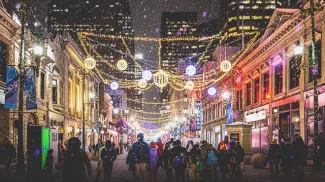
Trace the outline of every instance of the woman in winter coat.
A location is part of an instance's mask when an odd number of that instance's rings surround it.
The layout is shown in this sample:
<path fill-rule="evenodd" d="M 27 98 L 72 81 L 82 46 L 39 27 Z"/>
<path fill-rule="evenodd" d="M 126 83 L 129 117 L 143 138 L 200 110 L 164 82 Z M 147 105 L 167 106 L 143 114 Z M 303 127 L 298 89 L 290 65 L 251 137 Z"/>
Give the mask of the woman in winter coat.
<path fill-rule="evenodd" d="M 151 141 L 150 146 L 149 152 L 150 156 L 149 160 L 150 159 L 149 163 L 148 167 L 149 165 L 148 171 L 149 169 L 148 176 L 148 182 L 155 182 L 157 170 L 158 153 L 156 147 L 156 143 Z"/>

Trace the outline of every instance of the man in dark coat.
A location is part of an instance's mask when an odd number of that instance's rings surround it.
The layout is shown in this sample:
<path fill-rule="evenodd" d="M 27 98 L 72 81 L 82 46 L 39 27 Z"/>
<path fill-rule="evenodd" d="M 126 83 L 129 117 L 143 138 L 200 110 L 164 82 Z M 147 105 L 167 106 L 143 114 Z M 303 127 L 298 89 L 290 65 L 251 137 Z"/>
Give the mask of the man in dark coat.
<path fill-rule="evenodd" d="M 101 150 L 100 156 L 103 162 L 104 174 L 104 180 L 106 181 L 110 181 L 110 179 L 113 167 L 113 162 L 116 160 L 117 156 L 116 151 L 112 148 L 112 144 L 110 140 L 107 140 L 105 144 L 105 150 L 104 148 L 102 152 Z"/>
<path fill-rule="evenodd" d="M 176 140 L 174 144 L 174 146 L 171 150 L 171 155 L 170 155 L 172 160 L 175 160 L 175 158 L 181 156 L 183 161 L 182 161 L 180 165 L 174 166 L 176 178 L 176 182 L 185 182 L 185 172 L 186 166 L 185 153 L 186 149 L 183 147 L 181 147 L 181 142 L 180 140 Z"/>
<path fill-rule="evenodd" d="M 291 180 L 292 176 L 293 161 L 294 147 L 291 141 L 290 142 L 290 138 L 286 138 L 283 145 L 282 145 L 283 147 L 281 149 L 281 166 L 283 171 L 284 177 L 287 180 Z"/>
<path fill-rule="evenodd" d="M 303 140 L 300 136 L 296 135 L 294 139 L 293 146 L 294 148 L 293 153 L 293 162 L 294 176 L 298 179 L 304 178 L 303 177 L 304 171 L 303 169 L 306 164 L 307 164 L 308 150 L 307 146 L 304 144 Z"/>
<path fill-rule="evenodd" d="M 244 160 L 245 152 L 241 145 L 239 141 L 236 141 L 235 144 L 236 144 L 234 149 L 235 155 L 235 160 L 237 164 L 237 169 L 240 173 L 240 170 L 241 172 L 240 165 Z"/>
<path fill-rule="evenodd" d="M 280 155 L 281 151 L 280 147 L 277 143 L 277 139 L 273 139 L 271 144 L 270 145 L 267 156 L 267 160 L 268 160 L 270 167 L 271 177 L 274 177 L 274 167 L 275 169 L 275 176 L 278 177 L 279 175 L 279 164 L 281 156 Z"/>
<path fill-rule="evenodd" d="M 15 157 L 16 157 L 16 151 L 14 146 L 12 145 L 10 139 L 9 141 L 9 137 L 5 137 L 3 140 L 2 144 L 0 146 L 0 165 L 2 162 L 5 166 L 6 173 L 7 177 L 10 173 L 10 165 Z"/>

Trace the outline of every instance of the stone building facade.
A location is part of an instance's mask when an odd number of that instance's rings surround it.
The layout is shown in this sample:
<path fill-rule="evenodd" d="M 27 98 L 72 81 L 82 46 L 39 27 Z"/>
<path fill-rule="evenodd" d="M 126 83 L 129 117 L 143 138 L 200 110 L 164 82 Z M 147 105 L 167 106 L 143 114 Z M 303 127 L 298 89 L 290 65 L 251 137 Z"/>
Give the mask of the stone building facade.
<path fill-rule="evenodd" d="M 311 72 L 310 68 L 298 69 L 301 62 L 309 66 L 311 55 L 311 17 L 297 9 L 275 9 L 274 13 L 269 23 L 268 28 L 258 40 L 251 44 L 249 49 L 235 59 L 239 63 L 235 66 L 242 70 L 240 83 L 235 83 L 234 108 L 234 122 L 240 121 L 251 126 L 250 142 L 252 152 L 266 152 L 269 143 L 274 137 L 280 141 L 285 138 L 291 138 L 296 134 L 302 136 L 309 149 L 313 150 L 313 85 Z M 324 125 L 325 107 L 324 99 L 325 95 L 325 69 L 324 65 L 325 47 L 325 40 L 323 35 L 325 31 L 324 25 L 325 11 L 323 10 L 316 13 L 315 20 L 316 43 L 315 44 L 316 60 L 318 64 L 319 119 L 319 134 L 324 137 L 325 131 Z M 202 127 L 205 132 L 204 136 L 208 139 L 213 137 L 217 138 L 216 141 L 220 140 L 218 136 L 218 132 L 224 130 L 215 127 L 226 123 L 221 121 L 220 125 L 218 119 L 214 120 L 209 119 L 209 114 L 213 116 L 216 111 L 214 105 L 204 104 L 206 116 L 205 115 L 205 122 Z M 304 48 L 302 54 L 295 54 L 295 48 L 300 45 Z M 227 83 L 228 76 L 219 84 Z M 231 85 L 226 90 L 231 91 Z M 227 133 L 227 127 L 225 124 L 225 133 Z M 225 89 L 218 89 L 220 93 Z M 217 96 L 215 100 L 222 99 Z M 309 7 L 308 2 L 304 7 Z M 208 135 L 208 130 L 212 133 Z"/>

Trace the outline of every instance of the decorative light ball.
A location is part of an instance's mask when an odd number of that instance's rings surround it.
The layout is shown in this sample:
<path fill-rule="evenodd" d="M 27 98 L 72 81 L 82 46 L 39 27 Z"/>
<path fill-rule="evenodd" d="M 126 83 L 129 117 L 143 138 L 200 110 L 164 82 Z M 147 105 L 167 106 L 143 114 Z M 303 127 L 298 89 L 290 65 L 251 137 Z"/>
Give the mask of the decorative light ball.
<path fill-rule="evenodd" d="M 191 65 L 189 65 L 189 67 L 188 65 L 186 69 L 186 73 L 188 76 L 192 76 L 196 74 L 196 70 L 197 71 L 195 66 Z"/>
<path fill-rule="evenodd" d="M 185 85 L 185 89 L 192 90 L 194 89 L 194 85 L 195 86 L 193 81 L 187 81 Z"/>
<path fill-rule="evenodd" d="M 151 80 L 152 76 L 152 72 L 148 70 L 146 70 L 142 72 L 142 79 L 147 80 L 147 81 Z"/>
<path fill-rule="evenodd" d="M 208 89 L 208 93 L 210 96 L 214 96 L 215 95 L 217 91 L 215 87 L 213 86 Z"/>
<path fill-rule="evenodd" d="M 114 81 L 110 84 L 110 88 L 113 90 L 117 90 L 119 88 L 119 84 L 115 81 Z"/>
<path fill-rule="evenodd" d="M 143 79 L 140 79 L 138 83 L 138 86 L 143 89 L 147 87 L 147 81 Z"/>
<path fill-rule="evenodd" d="M 229 72 L 231 69 L 231 62 L 227 61 L 229 60 L 225 60 L 221 62 L 220 67 L 221 71 L 225 72 Z"/>
<path fill-rule="evenodd" d="M 41 56 L 43 53 L 43 47 L 40 45 L 37 44 L 33 46 L 33 54 L 36 56 Z"/>
<path fill-rule="evenodd" d="M 90 56 L 89 56 L 84 60 L 84 64 L 86 68 L 90 70 L 95 68 L 96 66 L 96 60 Z"/>
<path fill-rule="evenodd" d="M 122 59 L 118 61 L 117 64 L 117 68 L 121 71 L 123 71 L 127 69 L 128 65 L 128 63 L 123 59 Z"/>
<path fill-rule="evenodd" d="M 162 70 L 159 70 L 158 72 L 153 75 L 153 79 L 155 84 L 156 85 L 161 88 L 165 87 L 168 83 L 169 79 L 168 81 L 168 74 Z"/>

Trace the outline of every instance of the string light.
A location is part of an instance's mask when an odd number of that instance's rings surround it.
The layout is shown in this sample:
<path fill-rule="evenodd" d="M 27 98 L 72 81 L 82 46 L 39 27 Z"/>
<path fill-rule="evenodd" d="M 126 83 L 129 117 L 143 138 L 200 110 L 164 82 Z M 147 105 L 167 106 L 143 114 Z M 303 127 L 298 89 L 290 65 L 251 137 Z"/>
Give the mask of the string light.
<path fill-rule="evenodd" d="M 84 60 L 84 64 L 87 69 L 91 70 L 95 68 L 96 66 L 96 60 L 90 56 L 89 56 Z"/>
<path fill-rule="evenodd" d="M 208 89 L 208 93 L 210 96 L 214 96 L 215 95 L 217 91 L 215 87 L 213 86 Z"/>
<path fill-rule="evenodd" d="M 110 88 L 113 90 L 117 90 L 119 88 L 119 84 L 115 81 L 113 81 L 112 83 L 111 81 Z"/>
<path fill-rule="evenodd" d="M 196 74 L 196 70 L 197 71 L 195 66 L 191 65 L 189 65 L 189 67 L 188 65 L 186 69 L 186 73 L 188 76 L 192 76 Z"/>
<path fill-rule="evenodd" d="M 127 69 L 128 65 L 128 63 L 123 59 L 122 59 L 118 61 L 117 64 L 117 68 L 121 71 L 123 71 Z"/>
<path fill-rule="evenodd" d="M 220 67 L 221 71 L 225 72 L 229 72 L 231 69 L 231 62 L 227 60 L 225 60 L 220 63 Z"/>
<path fill-rule="evenodd" d="M 169 79 L 168 81 L 168 74 L 162 70 L 160 70 L 156 73 L 155 73 L 153 77 L 155 85 L 156 85 L 161 88 L 165 87 L 168 83 Z"/>
<path fill-rule="evenodd" d="M 142 72 L 142 79 L 147 80 L 147 81 L 151 80 L 152 76 L 152 72 L 148 70 L 146 70 Z"/>
<path fill-rule="evenodd" d="M 143 79 L 141 79 L 140 81 L 139 79 L 138 86 L 141 88 L 146 88 L 147 86 L 147 81 Z"/>
<path fill-rule="evenodd" d="M 192 90 L 194 89 L 194 82 L 190 80 L 191 81 L 187 81 L 185 85 L 185 89 Z"/>

